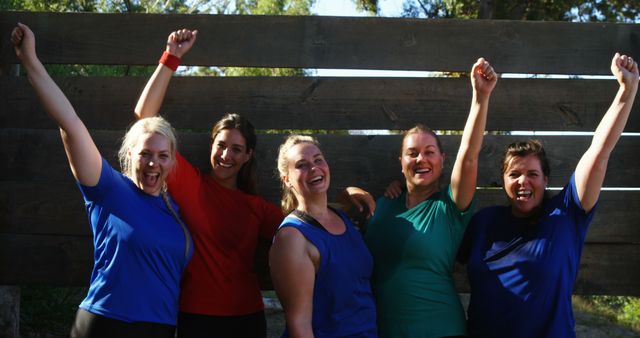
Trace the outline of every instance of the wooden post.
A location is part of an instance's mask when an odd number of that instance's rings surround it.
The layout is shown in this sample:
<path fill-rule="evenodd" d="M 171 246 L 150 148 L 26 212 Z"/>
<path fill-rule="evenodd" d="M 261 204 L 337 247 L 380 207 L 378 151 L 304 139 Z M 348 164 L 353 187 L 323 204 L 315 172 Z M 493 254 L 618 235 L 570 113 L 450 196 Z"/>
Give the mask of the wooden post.
<path fill-rule="evenodd" d="M 13 338 L 19 338 L 20 308 L 20 286 L 6 286 L 0 285 L 0 337 Z M 19 76 L 19 65 L 15 64 L 0 63 L 0 76 Z"/>
<path fill-rule="evenodd" d="M 20 307 L 20 286 L 0 286 L 0 337 L 11 338 L 19 338 Z"/>

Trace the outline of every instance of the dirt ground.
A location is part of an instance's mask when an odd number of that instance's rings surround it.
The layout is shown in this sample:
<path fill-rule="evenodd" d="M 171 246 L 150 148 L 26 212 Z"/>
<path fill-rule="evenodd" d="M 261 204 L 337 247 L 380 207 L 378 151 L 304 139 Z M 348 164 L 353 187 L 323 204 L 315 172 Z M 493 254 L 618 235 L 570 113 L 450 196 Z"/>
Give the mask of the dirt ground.
<path fill-rule="evenodd" d="M 625 338 L 640 337 L 640 333 L 635 332 L 627 328 L 612 323 L 606 319 L 584 312 L 575 312 L 576 326 L 576 332 L 577 338 Z M 284 317 L 282 311 L 277 303 L 273 302 L 272 304 L 268 303 L 266 311 L 268 331 L 268 338 L 279 338 L 285 326 Z"/>

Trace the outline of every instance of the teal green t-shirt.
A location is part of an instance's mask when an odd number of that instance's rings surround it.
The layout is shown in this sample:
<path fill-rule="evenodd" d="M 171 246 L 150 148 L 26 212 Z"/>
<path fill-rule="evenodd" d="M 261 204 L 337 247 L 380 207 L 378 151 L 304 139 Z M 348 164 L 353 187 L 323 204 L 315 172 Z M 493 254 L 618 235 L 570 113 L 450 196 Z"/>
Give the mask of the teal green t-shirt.
<path fill-rule="evenodd" d="M 456 254 L 475 205 L 475 198 L 467 210 L 459 211 L 452 199 L 449 185 L 446 190 L 436 193 L 410 210 L 406 209 L 406 193 L 395 199 L 382 198 L 378 200 L 375 213 L 367 226 L 365 240 L 374 258 L 374 270 L 372 285 L 377 304 L 379 332 L 379 337 L 399 338 L 404 337 L 440 337 L 466 334 L 465 315 L 452 279 L 452 273 Z"/>

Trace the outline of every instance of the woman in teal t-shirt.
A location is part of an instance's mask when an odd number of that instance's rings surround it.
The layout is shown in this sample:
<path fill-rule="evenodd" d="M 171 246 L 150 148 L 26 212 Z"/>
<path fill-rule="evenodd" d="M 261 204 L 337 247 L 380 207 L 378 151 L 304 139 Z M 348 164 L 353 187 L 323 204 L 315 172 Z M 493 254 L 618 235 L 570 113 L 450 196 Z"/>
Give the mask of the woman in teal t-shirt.
<path fill-rule="evenodd" d="M 445 157 L 440 142 L 435 133 L 425 126 L 418 125 L 404 133 L 400 158 L 407 189 L 398 199 L 381 198 L 367 227 L 366 240 L 374 259 L 373 289 L 377 304 L 379 337 L 436 337 L 461 336 L 466 334 L 464 312 L 453 284 L 451 276 L 456 253 L 471 215 L 476 184 L 478 155 L 481 147 L 490 95 L 497 83 L 497 76 L 488 62 L 481 58 L 473 65 L 471 80 L 473 88 L 472 104 L 462 137 L 460 148 L 452 172 L 451 183 L 442 191 L 439 184 Z"/>

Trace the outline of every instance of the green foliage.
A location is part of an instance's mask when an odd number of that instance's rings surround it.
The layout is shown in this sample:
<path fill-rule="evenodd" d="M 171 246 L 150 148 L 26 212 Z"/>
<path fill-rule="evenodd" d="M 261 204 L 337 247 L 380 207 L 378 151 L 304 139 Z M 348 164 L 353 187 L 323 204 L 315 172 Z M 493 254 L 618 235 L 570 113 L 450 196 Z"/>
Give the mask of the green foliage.
<path fill-rule="evenodd" d="M 376 0 L 357 0 L 356 2 L 356 6 L 357 10 L 362 11 L 364 11 L 372 15 L 374 15 L 378 14 L 378 1 Z"/>
<path fill-rule="evenodd" d="M 627 296 L 599 296 L 574 296 L 574 307 L 582 311 L 593 313 L 597 315 L 605 317 L 612 321 L 628 327 L 639 333 L 640 333 L 640 298 Z"/>
<path fill-rule="evenodd" d="M 416 18 L 420 17 L 433 18 L 454 18 L 467 19 L 477 17 L 478 9 L 478 5 L 476 1 L 470 1 L 464 0 L 460 1 L 450 0 L 406 0 L 403 4 L 403 17 L 411 17 Z"/>
<path fill-rule="evenodd" d="M 59 337 L 68 336 L 69 330 L 73 322 L 78 306 L 87 294 L 87 288 L 69 288 L 38 286 L 22 286 L 21 291 L 20 328 L 22 337 Z"/>
<path fill-rule="evenodd" d="M 0 9 L 6 10 L 62 12 L 141 13 L 197 13 L 220 14 L 263 15 L 311 15 L 310 9 L 315 0 L 237 0 L 233 2 L 229 0 L 167 0 L 163 1 L 153 0 L 126 0 L 122 1 L 112 0 L 4 0 L 0 5 Z M 149 76 L 155 67 L 84 65 L 48 65 L 47 69 L 54 75 L 87 76 Z M 284 68 L 257 68 L 227 67 L 213 68 L 193 67 L 186 73 L 190 75 L 211 76 L 307 76 L 306 71 L 302 69 Z"/>
<path fill-rule="evenodd" d="M 123 1 L 111 0 L 11 0 L 6 0 L 6 4 L 0 5 L 0 9 L 6 9 L 26 11 L 65 12 L 91 12 L 114 13 L 124 12 L 139 13 L 192 13 L 198 10 L 194 7 L 189 5 L 187 0 L 170 0 L 166 1 L 148 0 L 140 0 L 136 1 L 126 0 Z"/>
<path fill-rule="evenodd" d="M 305 76 L 306 74 L 305 70 L 301 69 L 289 68 L 252 68 L 230 67 L 221 67 L 221 69 L 224 73 L 225 76 Z"/>
<path fill-rule="evenodd" d="M 130 66 L 120 65 L 116 66 L 94 65 L 68 65 L 46 65 L 45 67 L 51 76 L 150 76 L 156 68 L 155 66 Z"/>
<path fill-rule="evenodd" d="M 454 18 L 467 19 L 471 18 L 492 19 L 533 20 L 571 21 L 586 22 L 636 22 L 640 20 L 640 2 L 624 0 L 588 0 L 584 1 L 572 0 L 533 0 L 529 1 L 513 0 L 496 1 L 480 0 L 405 0 L 403 7 L 403 16 L 408 17 L 441 18 Z"/>

